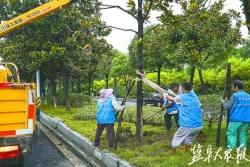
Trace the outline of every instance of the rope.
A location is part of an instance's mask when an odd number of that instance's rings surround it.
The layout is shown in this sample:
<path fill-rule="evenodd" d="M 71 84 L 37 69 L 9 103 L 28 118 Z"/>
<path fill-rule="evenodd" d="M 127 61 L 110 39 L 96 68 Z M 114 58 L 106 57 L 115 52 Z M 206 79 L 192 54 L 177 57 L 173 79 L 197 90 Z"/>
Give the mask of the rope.
<path fill-rule="evenodd" d="M 149 86 L 156 90 L 161 94 L 164 96 L 164 94 L 167 94 L 168 92 L 168 91 L 160 87 L 160 86 L 146 78 L 143 71 L 143 73 L 142 73 L 138 70 L 136 70 L 137 77 L 137 81 L 142 81 Z"/>

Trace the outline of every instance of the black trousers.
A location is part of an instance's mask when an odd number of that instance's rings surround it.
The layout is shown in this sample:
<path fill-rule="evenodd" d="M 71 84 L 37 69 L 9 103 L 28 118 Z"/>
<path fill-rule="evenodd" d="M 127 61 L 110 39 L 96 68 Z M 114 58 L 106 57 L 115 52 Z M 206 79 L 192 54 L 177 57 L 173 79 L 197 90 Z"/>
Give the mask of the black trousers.
<path fill-rule="evenodd" d="M 114 137 L 114 124 L 97 124 L 97 127 L 95 137 L 95 141 L 101 142 L 100 141 L 100 136 L 101 136 L 104 129 L 106 127 L 107 134 L 108 144 L 111 149 L 113 147 Z"/>
<path fill-rule="evenodd" d="M 174 114 L 170 114 L 166 112 L 164 116 L 164 117 L 165 122 L 166 130 L 170 130 L 172 126 L 171 124 L 171 120 L 172 116 L 174 117 L 177 128 L 179 128 L 178 119 L 179 121 L 179 114 L 178 113 Z"/>

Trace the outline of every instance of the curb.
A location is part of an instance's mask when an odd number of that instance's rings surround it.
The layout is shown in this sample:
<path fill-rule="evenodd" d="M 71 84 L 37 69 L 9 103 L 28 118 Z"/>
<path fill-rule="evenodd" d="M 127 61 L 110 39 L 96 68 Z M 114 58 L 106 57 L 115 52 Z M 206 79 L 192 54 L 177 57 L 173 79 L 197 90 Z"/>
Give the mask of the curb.
<path fill-rule="evenodd" d="M 72 148 L 83 158 L 90 164 L 94 167 L 102 167 L 106 166 L 111 167 L 131 167 L 133 166 L 129 164 L 129 162 L 122 159 L 111 153 L 107 150 L 101 150 L 98 148 L 93 146 L 91 141 L 89 139 L 74 131 L 66 125 L 65 125 L 61 119 L 57 118 L 52 118 L 42 112 L 41 113 L 41 123 L 42 123 Z"/>

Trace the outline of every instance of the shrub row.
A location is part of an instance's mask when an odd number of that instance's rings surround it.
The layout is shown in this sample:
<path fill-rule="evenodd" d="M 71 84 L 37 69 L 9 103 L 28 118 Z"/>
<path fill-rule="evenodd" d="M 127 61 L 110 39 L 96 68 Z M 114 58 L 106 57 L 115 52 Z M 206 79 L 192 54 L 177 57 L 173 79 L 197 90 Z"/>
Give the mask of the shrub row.
<path fill-rule="evenodd" d="M 89 104 L 91 101 L 91 97 L 87 95 L 72 93 L 69 94 L 70 103 L 71 107 L 82 107 L 86 104 Z M 61 106 L 65 106 L 65 96 L 63 92 L 58 92 L 57 95 L 58 105 Z M 50 93 L 46 95 L 47 103 L 50 104 L 54 104 L 53 96 L 52 93 Z"/>

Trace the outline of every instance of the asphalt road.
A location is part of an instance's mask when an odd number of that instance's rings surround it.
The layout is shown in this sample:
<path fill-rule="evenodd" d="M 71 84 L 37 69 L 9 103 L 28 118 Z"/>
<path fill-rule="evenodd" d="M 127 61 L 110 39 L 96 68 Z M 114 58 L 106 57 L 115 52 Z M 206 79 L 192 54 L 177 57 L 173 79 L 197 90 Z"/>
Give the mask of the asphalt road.
<path fill-rule="evenodd" d="M 50 131 L 43 126 L 41 126 L 40 134 L 38 138 L 34 137 L 33 144 L 33 153 L 31 154 L 27 154 L 25 157 L 25 167 L 76 167 L 74 166 L 83 167 L 92 167 L 87 162 L 79 157 L 65 144 L 59 139 Z"/>
<path fill-rule="evenodd" d="M 28 154 L 26 155 L 24 160 L 25 164 L 25 167 L 76 167 L 74 166 L 81 167 L 91 167 L 91 165 L 89 164 L 84 160 L 80 157 L 72 150 L 58 138 L 49 130 L 43 126 L 41 123 L 41 127 L 40 134 L 36 139 L 34 136 L 33 143 L 33 150 L 32 154 Z M 129 100 L 126 102 L 126 106 L 136 106 L 136 104 L 135 100 Z M 118 97 L 117 101 L 120 105 L 123 99 Z M 97 101 L 100 99 L 97 97 L 93 97 L 93 101 Z"/>

